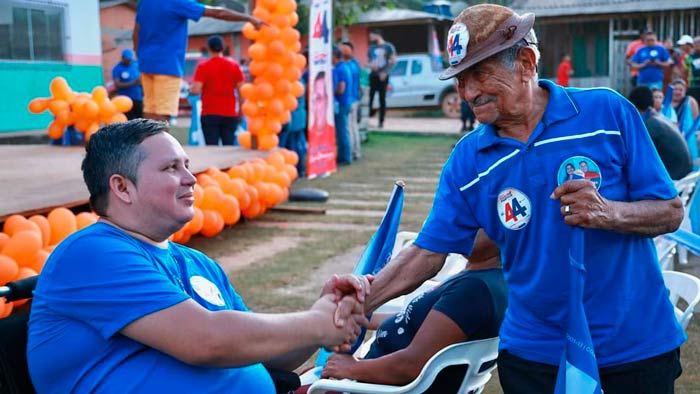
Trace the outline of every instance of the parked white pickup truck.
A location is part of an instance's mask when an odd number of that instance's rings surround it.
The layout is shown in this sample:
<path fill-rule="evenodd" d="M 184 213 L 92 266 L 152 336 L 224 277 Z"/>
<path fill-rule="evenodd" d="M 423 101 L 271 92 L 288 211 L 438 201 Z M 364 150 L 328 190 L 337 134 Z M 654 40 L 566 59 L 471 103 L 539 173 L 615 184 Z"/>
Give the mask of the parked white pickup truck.
<path fill-rule="evenodd" d="M 391 71 L 387 93 L 387 108 L 439 107 L 447 117 L 457 118 L 460 114 L 460 100 L 452 80 L 441 81 L 438 77 L 443 70 L 442 62 L 433 62 L 429 54 L 402 54 L 397 56 L 397 63 Z"/>

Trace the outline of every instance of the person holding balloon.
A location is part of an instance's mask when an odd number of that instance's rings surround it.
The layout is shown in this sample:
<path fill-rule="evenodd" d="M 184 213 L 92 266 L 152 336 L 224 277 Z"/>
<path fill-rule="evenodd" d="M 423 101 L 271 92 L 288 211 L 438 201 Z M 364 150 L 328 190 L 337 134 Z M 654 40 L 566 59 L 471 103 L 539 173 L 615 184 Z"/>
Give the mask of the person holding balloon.
<path fill-rule="evenodd" d="M 188 20 L 198 21 L 203 16 L 222 20 L 250 22 L 258 28 L 263 24 L 261 19 L 224 8 L 208 6 L 193 0 L 172 0 L 168 1 L 152 0 L 141 0 L 138 4 L 133 36 L 134 47 L 138 56 L 144 93 L 144 115 L 148 118 L 166 121 L 177 115 L 181 82 L 184 71 L 185 55 L 187 43 Z"/>
<path fill-rule="evenodd" d="M 324 286 L 321 296 L 308 311 L 283 314 L 252 313 L 230 283 L 226 274 L 216 262 L 198 251 L 170 242 L 168 238 L 193 218 L 195 176 L 189 170 L 189 158 L 164 123 L 146 119 L 137 119 L 104 127 L 90 138 L 82 165 L 83 176 L 90 194 L 90 205 L 101 218 L 98 222 L 70 235 L 55 248 L 45 265 L 36 287 L 29 323 L 27 357 L 32 381 L 38 392 L 139 392 L 276 393 L 273 383 L 264 366 L 291 371 L 303 362 L 320 346 L 346 351 L 359 334 L 359 325 L 368 323 L 362 312 L 362 303 L 368 293 L 371 277 L 349 275 L 332 277 Z"/>

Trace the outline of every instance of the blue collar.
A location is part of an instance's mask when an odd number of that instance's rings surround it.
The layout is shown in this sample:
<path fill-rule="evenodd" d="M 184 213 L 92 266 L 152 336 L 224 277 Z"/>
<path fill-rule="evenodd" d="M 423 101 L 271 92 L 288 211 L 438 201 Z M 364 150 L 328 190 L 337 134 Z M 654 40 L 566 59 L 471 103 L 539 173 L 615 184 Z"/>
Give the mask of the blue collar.
<path fill-rule="evenodd" d="M 539 86 L 549 91 L 550 93 L 545 111 L 542 119 L 533 131 L 529 138 L 528 145 L 534 142 L 544 130 L 545 128 L 557 122 L 569 119 L 579 114 L 579 109 L 567 90 L 551 81 L 542 79 L 537 82 Z M 511 141 L 517 144 L 522 145 L 513 139 L 500 137 L 494 128 L 491 124 L 485 124 L 479 133 L 477 143 L 477 149 L 483 150 L 496 144 Z"/>

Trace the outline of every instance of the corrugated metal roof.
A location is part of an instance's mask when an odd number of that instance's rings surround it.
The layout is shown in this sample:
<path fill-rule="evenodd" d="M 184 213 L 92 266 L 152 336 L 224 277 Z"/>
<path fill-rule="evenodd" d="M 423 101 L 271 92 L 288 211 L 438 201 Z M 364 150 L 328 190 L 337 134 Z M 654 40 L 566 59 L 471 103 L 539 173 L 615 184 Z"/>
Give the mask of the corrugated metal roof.
<path fill-rule="evenodd" d="M 406 9 L 384 9 L 373 10 L 363 13 L 359 18 L 357 24 L 364 24 L 390 22 L 399 22 L 418 21 L 431 19 L 436 20 L 452 20 L 452 18 L 422 11 Z"/>
<path fill-rule="evenodd" d="M 245 22 L 237 22 L 225 21 L 206 17 L 202 17 L 198 22 L 188 21 L 188 36 L 195 36 L 230 33 L 235 32 L 241 32 Z"/>
<path fill-rule="evenodd" d="M 510 7 L 519 13 L 526 12 L 533 12 L 537 16 L 546 17 L 580 15 L 611 14 L 641 12 L 664 11 L 671 10 L 694 9 L 700 10 L 700 1 L 696 0 L 515 0 Z"/>

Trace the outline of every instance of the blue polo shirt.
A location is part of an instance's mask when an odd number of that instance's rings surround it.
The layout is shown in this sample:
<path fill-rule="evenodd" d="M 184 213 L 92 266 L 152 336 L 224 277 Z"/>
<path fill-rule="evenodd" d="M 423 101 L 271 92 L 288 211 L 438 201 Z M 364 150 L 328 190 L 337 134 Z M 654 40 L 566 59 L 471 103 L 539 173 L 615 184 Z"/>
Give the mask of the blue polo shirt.
<path fill-rule="evenodd" d="M 185 55 L 188 38 L 188 28 L 187 24 L 189 19 L 198 21 L 202 16 L 206 7 L 192 0 L 141 0 L 138 4 L 136 20 L 139 26 L 138 58 L 141 73 L 168 75 L 180 77 L 184 74 Z"/>
<path fill-rule="evenodd" d="M 27 360 L 33 383 L 39 393 L 187 393 L 249 393 L 274 394 L 274 385 L 266 369 L 260 363 L 234 368 L 210 368 L 191 365 L 121 334 L 123 328 L 142 317 L 190 299 L 212 312 L 231 310 L 248 311 L 247 307 L 231 285 L 225 273 L 216 263 L 200 252 L 174 243 L 163 249 L 136 239 L 116 228 L 103 223 L 96 223 L 69 236 L 53 251 L 42 272 L 35 291 L 29 322 Z"/>
<path fill-rule="evenodd" d="M 545 113 L 526 143 L 498 136 L 492 125 L 485 125 L 463 138 L 456 146 L 443 169 L 432 209 L 415 243 L 419 247 L 436 252 L 470 254 L 478 228 L 482 228 L 500 246 L 509 290 L 508 308 L 500 331 L 501 347 L 526 360 L 559 365 L 564 343 L 567 315 L 569 257 L 568 252 L 572 230 L 563 222 L 559 201 L 550 199 L 550 194 L 567 176 L 567 164 L 586 163 L 588 168 L 577 169 L 574 175 L 597 183 L 601 196 L 614 201 L 671 200 L 677 193 L 655 150 L 638 112 L 628 101 L 612 90 L 564 88 L 542 79 L 539 84 L 550 93 Z M 638 235 L 586 229 L 584 263 L 587 271 L 584 293 L 584 304 L 599 366 L 604 367 L 645 359 L 675 349 L 685 341 L 686 336 L 677 322 L 664 285 L 652 238 Z"/>
<path fill-rule="evenodd" d="M 350 95 L 351 103 L 359 102 L 360 98 L 360 78 L 361 68 L 358 62 L 355 58 L 353 58 L 343 63 L 346 63 L 350 72 L 350 77 L 351 84 Z"/>
<path fill-rule="evenodd" d="M 346 62 L 338 62 L 333 68 L 332 74 L 333 76 L 333 85 L 334 93 L 337 88 L 340 82 L 345 82 L 346 87 L 344 91 L 341 95 L 334 94 L 335 99 L 338 104 L 345 107 L 352 105 L 351 94 L 352 84 L 351 79 L 351 75 L 350 70 Z"/>
<path fill-rule="evenodd" d="M 642 63 L 648 60 L 653 61 L 655 60 L 663 62 L 668 61 L 670 56 L 667 50 L 662 45 L 656 45 L 652 47 L 644 46 L 637 50 L 637 51 L 632 58 L 632 62 L 637 63 Z M 663 70 L 660 66 L 648 65 L 639 70 L 637 82 L 641 85 L 651 83 L 657 83 L 662 82 L 664 77 Z"/>
<path fill-rule="evenodd" d="M 123 83 L 127 83 L 139 79 L 140 77 L 138 62 L 132 61 L 129 65 L 125 65 L 121 62 L 117 63 L 112 70 L 112 79 Z M 143 94 L 142 87 L 140 84 L 117 90 L 117 94 L 129 97 L 133 100 L 143 100 Z"/>

